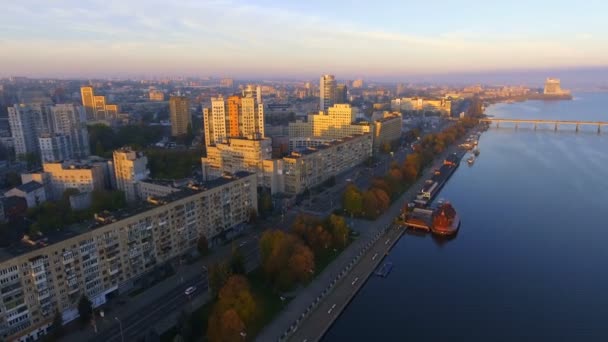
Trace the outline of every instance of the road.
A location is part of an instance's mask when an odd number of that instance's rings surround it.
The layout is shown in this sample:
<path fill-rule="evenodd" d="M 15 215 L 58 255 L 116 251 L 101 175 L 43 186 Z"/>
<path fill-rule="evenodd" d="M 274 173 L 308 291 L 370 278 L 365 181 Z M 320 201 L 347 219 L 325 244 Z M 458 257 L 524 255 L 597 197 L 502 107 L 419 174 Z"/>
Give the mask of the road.
<path fill-rule="evenodd" d="M 112 300 L 100 309 L 105 310 L 104 318 L 99 317 L 96 319 L 97 333 L 89 326 L 83 330 L 76 331 L 64 337 L 63 341 L 71 342 L 86 341 L 121 341 L 120 327 L 122 323 L 122 329 L 125 340 L 136 340 L 158 327 L 159 323 L 166 323 L 167 318 L 180 313 L 192 303 L 200 305 L 208 300 L 208 284 L 204 267 L 209 267 L 216 262 L 227 260 L 232 253 L 232 243 L 215 249 L 213 254 L 191 265 L 182 265 L 176 270 L 176 274 L 160 282 L 144 292 L 133 298 L 125 296 Z M 257 267 L 259 255 L 257 248 L 259 233 L 255 232 L 234 241 L 245 259 L 245 265 L 247 270 Z M 185 295 L 184 290 L 191 286 L 196 286 L 196 291 L 190 296 Z M 117 300 L 125 300 L 126 304 L 120 305 Z M 120 322 L 113 317 L 118 317 Z"/>

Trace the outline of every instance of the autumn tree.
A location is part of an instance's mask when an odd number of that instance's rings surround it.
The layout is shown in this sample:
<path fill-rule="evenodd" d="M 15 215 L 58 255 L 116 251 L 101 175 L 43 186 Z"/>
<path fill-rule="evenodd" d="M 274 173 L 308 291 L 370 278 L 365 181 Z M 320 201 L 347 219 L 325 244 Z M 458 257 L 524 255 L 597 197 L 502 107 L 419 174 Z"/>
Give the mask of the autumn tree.
<path fill-rule="evenodd" d="M 344 248 L 347 244 L 349 233 L 349 229 L 344 218 L 340 216 L 332 214 L 328 219 L 329 223 L 329 230 L 333 240 L 333 245 L 340 248 Z"/>
<path fill-rule="evenodd" d="M 207 336 L 210 342 L 218 341 L 225 342 L 238 342 L 243 340 L 242 334 L 243 334 L 246 328 L 244 323 L 237 313 L 235 309 L 230 309 L 222 313 L 216 310 L 214 310 L 208 321 L 208 327 Z"/>
<path fill-rule="evenodd" d="M 218 295 L 220 290 L 224 285 L 230 276 L 231 275 L 230 268 L 226 263 L 220 263 L 216 263 L 210 266 L 208 273 L 209 283 L 209 288 L 210 286 L 212 296 L 215 297 Z"/>
<path fill-rule="evenodd" d="M 233 274 L 219 292 L 217 306 L 219 310 L 223 313 L 230 309 L 234 309 L 245 324 L 250 323 L 255 318 L 257 307 L 249 286 L 247 279 L 243 276 Z"/>
<path fill-rule="evenodd" d="M 343 197 L 343 206 L 344 210 L 353 215 L 358 215 L 363 212 L 363 201 L 361 192 L 354 184 L 349 184 L 346 188 Z"/>
<path fill-rule="evenodd" d="M 295 247 L 292 254 L 289 259 L 287 264 L 295 279 L 300 282 L 305 282 L 311 279 L 313 273 L 315 268 L 314 256 L 310 248 L 299 242 Z"/>

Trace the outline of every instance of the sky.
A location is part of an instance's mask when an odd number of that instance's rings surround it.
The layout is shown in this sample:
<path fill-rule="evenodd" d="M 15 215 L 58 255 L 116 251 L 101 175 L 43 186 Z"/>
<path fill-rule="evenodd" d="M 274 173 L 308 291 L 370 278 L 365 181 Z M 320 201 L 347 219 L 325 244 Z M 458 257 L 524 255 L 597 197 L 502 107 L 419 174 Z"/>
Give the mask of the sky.
<path fill-rule="evenodd" d="M 326 73 L 335 74 L 338 78 L 397 79 L 407 77 L 436 77 L 440 75 L 486 74 L 545 69 L 567 71 L 579 68 L 608 68 L 608 2 L 591 0 L 577 1 L 512 0 L 508 1 L 464 0 L 387 1 L 331 0 L 145 0 L 78 0 L 4 0 L 0 17 L 0 76 L 61 77 L 117 77 L 212 76 L 242 78 L 289 78 L 314 77 Z"/>

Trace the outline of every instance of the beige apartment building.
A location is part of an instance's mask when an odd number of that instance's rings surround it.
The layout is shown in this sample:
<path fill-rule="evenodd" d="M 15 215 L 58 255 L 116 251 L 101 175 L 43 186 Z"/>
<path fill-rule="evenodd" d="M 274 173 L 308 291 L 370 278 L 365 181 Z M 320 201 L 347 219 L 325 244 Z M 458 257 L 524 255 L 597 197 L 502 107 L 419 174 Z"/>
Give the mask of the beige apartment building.
<path fill-rule="evenodd" d="M 149 97 L 150 101 L 164 101 L 165 99 L 165 95 L 163 91 L 155 89 L 151 89 L 149 92 Z"/>
<path fill-rule="evenodd" d="M 147 167 L 147 158 L 142 152 L 138 152 L 126 147 L 113 151 L 114 174 L 116 181 L 116 187 L 125 193 L 125 197 L 128 202 L 136 202 L 139 198 L 138 183 L 148 177 L 150 172 Z"/>
<path fill-rule="evenodd" d="M 122 293 L 132 288 L 136 280 L 156 267 L 193 250 L 199 237 L 203 235 L 212 243 L 219 243 L 218 237 L 228 235 L 249 219 L 250 212 L 257 209 L 256 176 L 248 173 L 238 173 L 231 178 L 224 177 L 197 187 L 189 187 L 152 203 L 144 203 L 136 209 L 98 216 L 96 220 L 69 227 L 60 232 L 49 234 L 46 241 L 33 241 L 26 238 L 20 247 L 0 248 L 0 339 L 8 341 L 34 340 L 44 334 L 52 322 L 55 309 L 61 313 L 65 323 L 74 320 L 78 315 L 77 304 L 80 297 L 86 295 L 95 307 L 104 304 L 109 293 Z"/>
<path fill-rule="evenodd" d="M 169 103 L 170 110 L 171 132 L 172 136 L 178 136 L 187 134 L 189 125 L 191 125 L 190 102 L 188 98 L 184 96 L 171 96 Z"/>
<path fill-rule="evenodd" d="M 205 135 L 205 145 L 209 146 L 224 143 L 230 138 L 255 136 L 258 138 L 264 138 L 264 110 L 263 104 L 257 101 L 254 93 L 249 96 L 242 97 L 237 95 L 228 97 L 226 100 L 223 97 L 211 98 L 211 107 L 203 109 L 203 123 Z"/>
<path fill-rule="evenodd" d="M 317 114 L 309 114 L 306 122 L 301 122 L 289 123 L 288 129 L 290 139 L 295 138 L 310 137 L 328 139 L 334 140 L 358 134 L 370 133 L 372 128 L 367 124 L 361 124 L 355 123 L 356 118 L 356 114 L 350 104 L 337 104 L 327 109 L 327 113 L 321 111 Z"/>
<path fill-rule="evenodd" d="M 225 143 L 221 143 L 207 147 L 207 156 L 202 158 L 202 170 L 204 179 L 208 180 L 221 176 L 226 173 L 233 174 L 240 171 L 245 171 L 258 174 L 260 181 L 263 176 L 262 171 L 262 166 L 263 160 L 272 158 L 272 144 L 270 139 L 250 137 L 251 138 L 231 138 Z"/>
<path fill-rule="evenodd" d="M 396 140 L 400 139 L 402 132 L 402 115 L 398 112 L 391 113 L 387 112 L 383 112 L 383 117 L 373 121 L 372 123 L 373 127 L 374 141 L 374 151 L 378 151 L 384 143 L 391 143 Z"/>
<path fill-rule="evenodd" d="M 362 163 L 372 156 L 372 150 L 373 146 L 372 135 L 368 133 L 353 136 L 330 142 L 299 152 L 293 152 L 288 156 L 278 160 L 264 161 L 264 172 L 263 185 L 271 188 L 272 193 L 284 193 L 294 195 L 321 184 L 328 179 Z"/>
<path fill-rule="evenodd" d="M 451 114 L 451 105 L 452 107 L 451 99 L 447 98 L 435 99 L 413 98 L 399 98 L 391 100 L 391 110 L 398 111 L 402 110 L 407 111 L 427 111 L 440 112 L 445 115 L 450 116 Z"/>

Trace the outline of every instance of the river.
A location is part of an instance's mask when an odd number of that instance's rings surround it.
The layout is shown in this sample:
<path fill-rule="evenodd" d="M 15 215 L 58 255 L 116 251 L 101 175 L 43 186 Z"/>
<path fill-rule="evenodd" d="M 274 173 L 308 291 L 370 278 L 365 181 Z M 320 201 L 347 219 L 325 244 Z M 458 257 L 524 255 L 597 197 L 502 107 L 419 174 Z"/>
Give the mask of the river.
<path fill-rule="evenodd" d="M 387 257 L 395 266 L 388 278 L 371 277 L 326 335 L 325 341 L 608 341 L 608 162 L 608 129 L 599 136 L 594 126 L 576 134 L 574 127 L 561 127 L 557 133 L 553 129 L 511 128 L 502 127 L 486 131 L 478 142 L 481 154 L 473 166 L 463 163 L 438 196 L 450 201 L 458 211 L 462 220 L 460 232 L 452 241 L 440 241 L 429 236 L 405 235 Z M 572 101 L 547 102 L 537 101 L 494 105 L 485 110 L 487 114 L 505 118 L 607 120 L 608 94 L 581 93 Z"/>

